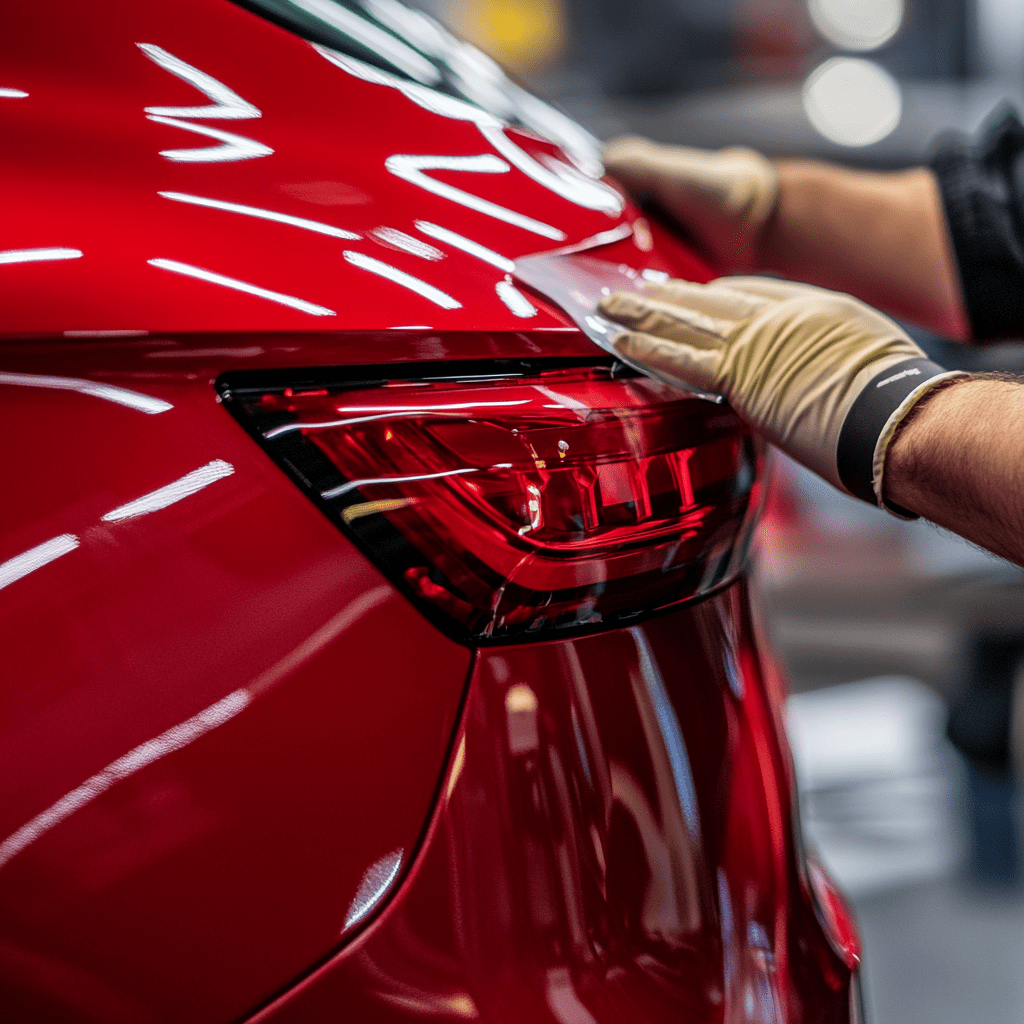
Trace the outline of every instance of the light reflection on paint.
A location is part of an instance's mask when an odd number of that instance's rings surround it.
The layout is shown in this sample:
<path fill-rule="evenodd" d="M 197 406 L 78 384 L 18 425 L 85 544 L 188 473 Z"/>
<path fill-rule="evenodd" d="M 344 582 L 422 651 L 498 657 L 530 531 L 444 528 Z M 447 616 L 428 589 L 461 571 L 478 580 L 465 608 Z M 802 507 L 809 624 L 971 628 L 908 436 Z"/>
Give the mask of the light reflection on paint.
<path fill-rule="evenodd" d="M 204 106 L 151 106 L 144 108 L 148 119 L 218 140 L 221 146 L 160 151 L 162 156 L 176 162 L 218 162 L 242 160 L 265 156 L 273 152 L 272 148 L 248 138 L 208 126 L 195 124 L 182 118 L 227 120 L 258 118 L 262 116 L 261 111 L 218 80 L 154 44 L 138 43 L 137 45 L 147 57 L 169 72 L 202 92 L 213 102 Z"/>
<path fill-rule="evenodd" d="M 644 280 L 655 283 L 663 283 L 669 279 L 670 275 L 664 271 L 649 269 L 645 269 L 641 271 L 641 275 Z"/>
<path fill-rule="evenodd" d="M 148 119 L 155 122 L 176 127 L 218 140 L 223 144 L 219 146 L 185 149 L 161 150 L 160 155 L 175 162 L 225 162 L 256 158 L 272 154 L 273 148 L 245 137 L 208 126 L 196 124 L 176 118 L 149 114 Z"/>
<path fill-rule="evenodd" d="M 313 315 L 322 316 L 336 315 L 335 311 L 296 297 L 273 291 L 211 271 L 173 260 L 159 258 L 146 261 L 152 266 L 266 299 Z"/>
<path fill-rule="evenodd" d="M 368 613 L 394 599 L 394 589 L 383 584 L 363 593 L 271 667 L 262 673 L 245 688 L 234 691 L 204 710 L 128 752 L 29 821 L 0 844 L 0 868 L 55 826 L 121 780 L 130 776 L 161 758 L 191 743 L 206 733 L 232 719 L 254 699 L 272 688 L 303 666 L 345 631 L 361 621 Z"/>
<path fill-rule="evenodd" d="M 373 229 L 370 233 L 374 238 L 386 246 L 398 249 L 427 260 L 436 261 L 443 259 L 446 254 L 437 248 L 419 240 L 397 229 L 384 226 Z"/>
<path fill-rule="evenodd" d="M 694 782 L 683 736 L 675 710 L 667 693 L 663 679 L 646 634 L 640 629 L 632 627 L 629 631 L 635 643 L 642 678 L 650 696 L 670 765 L 677 797 L 688 831 L 696 846 L 701 843 L 700 821 Z"/>
<path fill-rule="evenodd" d="M 515 286 L 510 280 L 498 281 L 494 288 L 499 298 L 514 315 L 521 318 L 529 318 L 537 315 L 537 310 L 533 305 Z"/>
<path fill-rule="evenodd" d="M 462 308 L 462 303 L 441 290 L 425 282 L 390 265 L 355 251 L 345 250 L 342 255 L 346 261 L 359 268 L 387 279 L 418 294 L 439 306 L 446 309 Z"/>
<path fill-rule="evenodd" d="M 55 261 L 79 258 L 83 256 L 83 251 L 72 248 L 50 247 L 48 248 L 40 248 L 0 251 L 0 264 L 9 264 L 44 261 Z"/>
<path fill-rule="evenodd" d="M 11 88 L 0 88 L 0 98 L 27 98 L 30 94 L 22 90 Z"/>
<path fill-rule="evenodd" d="M 441 226 L 426 221 L 418 220 L 415 223 L 417 230 L 494 266 L 508 273 L 512 273 L 515 269 L 515 262 L 474 241 Z"/>
<path fill-rule="evenodd" d="M 441 116 L 472 122 L 497 151 L 530 178 L 561 197 L 584 208 L 600 210 L 613 216 L 621 213 L 625 205 L 623 197 L 613 188 L 596 177 L 597 167 L 590 165 L 588 173 L 549 155 L 541 162 L 531 156 L 505 133 L 507 126 L 499 117 L 476 105 L 390 74 L 328 48 L 312 44 L 317 51 L 328 60 L 353 75 L 367 81 L 395 88 L 424 109 Z"/>
<path fill-rule="evenodd" d="M 492 121 L 477 120 L 477 127 L 499 153 L 520 169 L 523 173 L 554 193 L 581 207 L 598 210 L 612 216 L 620 214 L 624 210 L 625 203 L 621 195 L 609 186 L 586 175 L 572 165 L 549 154 L 543 154 L 541 162 L 533 158 L 506 134 L 506 126 L 492 118 Z"/>
<path fill-rule="evenodd" d="M 606 245 L 631 237 L 633 231 L 631 225 L 625 223 L 612 228 L 595 234 L 575 243 L 557 249 L 545 251 L 542 255 L 549 256 L 569 255 L 583 252 Z"/>
<path fill-rule="evenodd" d="M 393 484 L 438 479 L 475 473 L 481 470 L 476 467 L 464 467 L 459 469 L 427 474 L 373 478 L 367 478 L 351 481 L 337 487 L 321 492 L 321 496 L 328 500 L 339 497 L 348 492 L 362 487 L 381 484 Z"/>
<path fill-rule="evenodd" d="M 464 733 L 461 738 L 452 760 L 452 765 L 446 790 L 446 799 L 450 800 L 453 792 L 457 784 L 465 763 L 466 745 L 466 737 Z"/>
<path fill-rule="evenodd" d="M 245 119 L 261 117 L 261 111 L 218 80 L 154 44 L 138 42 L 137 47 L 152 61 L 205 94 L 214 103 L 206 106 L 151 106 L 145 108 L 145 113 L 171 117 L 230 119 Z"/>
<path fill-rule="evenodd" d="M 214 460 L 206 465 L 167 485 L 113 510 L 102 516 L 103 522 L 116 522 L 145 515 L 163 509 L 192 495 L 219 480 L 232 475 L 235 471 L 232 465 L 223 460 Z"/>
<path fill-rule="evenodd" d="M 493 174 L 510 172 L 510 165 L 491 153 L 471 156 L 425 155 L 397 154 L 386 158 L 385 166 L 393 174 L 427 191 L 494 218 L 547 238 L 558 241 L 566 238 L 565 233 L 557 228 L 431 177 L 425 171 L 438 170 Z"/>
<path fill-rule="evenodd" d="M 396 88 L 419 106 L 438 115 L 472 122 L 497 152 L 530 178 L 561 197 L 584 208 L 599 210 L 613 216 L 624 210 L 624 199 L 615 189 L 601 181 L 554 157 L 546 157 L 543 163 L 533 158 L 505 133 L 506 126 L 498 117 L 475 105 L 388 74 L 330 49 L 313 44 L 315 49 L 328 60 L 355 76 L 371 82 Z M 455 194 L 437 192 L 466 205 L 471 205 L 460 190 L 452 190 Z M 545 225 L 546 231 L 536 232 L 560 240 L 566 237 L 564 233 Z M 496 217 L 492 203 L 480 211 Z M 419 157 L 414 159 L 427 160 L 441 158 Z M 473 196 L 479 204 L 486 202 Z"/>
<path fill-rule="evenodd" d="M 5 587 L 77 548 L 80 542 L 77 537 L 71 534 L 63 534 L 33 548 L 0 564 L 0 590 Z"/>
<path fill-rule="evenodd" d="M 141 411 L 148 414 L 155 414 L 167 411 L 173 408 L 170 403 L 130 390 L 90 380 L 62 377 L 0 372 L 0 385 L 25 386 L 74 391 Z"/>
<path fill-rule="evenodd" d="M 403 849 L 399 848 L 371 865 L 364 874 L 353 900 L 347 912 L 344 925 L 346 929 L 363 919 L 377 904 L 386 893 L 396 878 L 402 863 Z"/>
<path fill-rule="evenodd" d="M 358 234 L 332 225 L 279 212 L 211 198 L 170 191 L 159 191 L 158 195 L 171 200 L 225 211 L 284 224 L 329 236 L 344 239 L 355 240 L 361 238 Z"/>
<path fill-rule="evenodd" d="M 595 179 L 603 175 L 599 141 L 569 117 L 512 82 L 495 61 L 475 47 L 455 37 L 436 21 L 420 11 L 410 9 L 394 0 L 362 0 L 362 5 L 373 17 L 422 51 L 443 61 L 450 72 L 459 91 L 468 98 L 499 118 L 516 118 L 528 128 L 541 136 L 554 140 L 583 171 Z"/>
<path fill-rule="evenodd" d="M 362 407 L 338 407 L 338 412 L 361 412 L 368 411 L 373 414 L 323 422 L 299 422 L 284 424 L 264 432 L 263 436 L 268 440 L 295 431 L 306 431 L 335 428 L 395 418 L 397 414 L 409 414 L 409 416 L 422 416 L 445 415 L 446 411 L 452 410 L 488 408 L 498 406 L 512 406 L 529 404 L 530 399 L 500 402 L 488 402 L 457 403 L 428 407 L 402 407 L 384 406 Z"/>
<path fill-rule="evenodd" d="M 118 782 L 157 760 L 193 742 L 201 736 L 237 715 L 252 700 L 247 690 L 236 690 L 221 700 L 183 722 L 135 748 L 97 773 L 21 827 L 0 844 L 0 868 L 55 826 Z"/>

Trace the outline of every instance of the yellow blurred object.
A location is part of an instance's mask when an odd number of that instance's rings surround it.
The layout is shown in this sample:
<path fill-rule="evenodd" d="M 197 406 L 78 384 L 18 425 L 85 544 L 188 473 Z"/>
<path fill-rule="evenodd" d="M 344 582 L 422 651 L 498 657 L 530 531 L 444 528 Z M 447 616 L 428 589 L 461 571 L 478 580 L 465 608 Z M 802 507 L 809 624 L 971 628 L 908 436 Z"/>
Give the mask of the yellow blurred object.
<path fill-rule="evenodd" d="M 453 31 L 492 57 L 514 76 L 527 78 L 531 74 L 555 64 L 563 54 L 566 38 L 565 14 L 561 0 L 447 0 L 442 10 L 442 18 Z"/>

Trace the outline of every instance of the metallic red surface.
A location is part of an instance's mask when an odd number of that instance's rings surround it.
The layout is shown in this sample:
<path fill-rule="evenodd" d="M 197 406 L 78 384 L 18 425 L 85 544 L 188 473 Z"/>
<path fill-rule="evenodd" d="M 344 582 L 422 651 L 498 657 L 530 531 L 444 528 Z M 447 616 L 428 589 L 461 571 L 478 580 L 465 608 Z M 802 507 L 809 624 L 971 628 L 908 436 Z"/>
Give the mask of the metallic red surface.
<path fill-rule="evenodd" d="M 394 87 L 369 82 L 329 62 L 310 44 L 224 0 L 107 0 L 100 6 L 55 0 L 5 5 L 0 13 L 0 61 L 4 86 L 28 93 L 24 98 L 0 98 L 5 213 L 0 250 L 69 247 L 81 257 L 4 266 L 0 303 L 0 334 L 58 335 L 64 331 L 319 331 L 396 328 L 519 330 L 525 322 L 500 301 L 495 289 L 505 273 L 477 257 L 444 245 L 416 226 L 423 222 L 453 231 L 507 258 L 563 246 L 619 227 L 627 237 L 622 258 L 649 268 L 669 269 L 662 257 L 650 252 L 649 233 L 632 236 L 629 226 L 636 217 L 607 185 L 612 210 L 586 209 L 535 180 L 557 150 L 536 137 L 506 129 L 501 138 L 532 176 L 502 159 L 476 123 L 430 111 Z M 146 56 L 138 44 L 153 46 L 211 77 L 258 110 L 258 116 L 235 120 L 192 115 L 184 124 L 229 132 L 273 150 L 247 159 L 172 160 L 162 153 L 210 149 L 217 141 L 188 128 L 147 119 L 146 108 L 210 106 L 209 96 Z M 155 258 L 196 267 L 318 306 L 327 312 L 316 314 L 151 264 Z M 393 158 L 484 158 L 486 170 L 427 170 L 414 182 L 388 170 L 387 160 Z M 161 192 L 244 205 L 358 235 L 344 240 L 302 227 L 165 197 Z M 352 261 L 370 257 L 441 291 L 456 304 L 451 309 Z M 466 205 L 466 194 L 549 228 L 553 238 Z M 425 258 L 395 247 L 395 229 L 436 251 Z M 530 329 L 564 325 L 563 316 L 541 303 Z M 681 270 L 706 275 L 700 262 L 680 251 Z M 427 178 L 450 186 L 447 196 L 429 192 Z"/>
<path fill-rule="evenodd" d="M 24 1024 L 231 1021 L 290 990 L 266 1015 L 273 1021 L 430 1016 L 576 1020 L 842 1021 L 857 939 L 837 897 L 817 919 L 792 840 L 788 770 L 773 700 L 766 699 L 739 589 L 628 631 L 479 655 L 460 732 L 455 729 L 473 655 L 432 628 L 286 478 L 218 404 L 212 382 L 228 370 L 470 358 L 590 355 L 594 347 L 537 295 L 534 316 L 518 316 L 496 291 L 505 271 L 423 232 L 427 222 L 509 257 L 587 240 L 628 265 L 706 279 L 710 270 L 660 227 L 647 228 L 632 208 L 588 209 L 543 184 L 555 146 L 517 131 L 494 132 L 333 64 L 307 43 L 223 0 L 104 1 L 34 0 L 0 7 L 0 89 L 28 93 L 0 95 L 0 181 L 5 199 L 0 251 L 62 248 L 82 255 L 0 264 L 0 472 L 5 483 L 0 533 L 0 1018 Z M 234 121 L 145 109 L 210 105 L 210 97 L 152 57 L 158 51 L 214 78 L 259 113 Z M 476 170 L 425 168 L 446 194 L 387 168 L 391 157 L 488 157 Z M 241 160 L 194 162 L 164 155 L 221 144 L 202 127 L 273 150 Z M 164 191 L 319 222 L 319 230 L 160 195 Z M 395 229 L 444 253 L 397 249 Z M 181 273 L 179 264 L 232 279 L 234 286 Z M 396 899 L 355 942 L 345 945 L 394 892 Z M 238 291 L 238 281 L 277 296 Z"/>
<path fill-rule="evenodd" d="M 5 492 L 0 563 L 68 534 L 79 546 L 0 588 L 0 780 L 0 1002 L 4 1021 L 224 1021 L 268 997 L 338 945 L 365 872 L 398 849 L 405 864 L 423 827 L 456 719 L 470 656 L 427 624 L 307 501 L 217 404 L 208 380 L 147 381 L 146 393 L 174 407 L 156 415 L 69 390 L 0 384 L 2 431 L 20 442 L 0 447 Z M 217 461 L 234 471 L 164 508 L 111 522 L 109 513 Z"/>
<path fill-rule="evenodd" d="M 258 1017 L 261 1024 L 307 1024 L 337 1020 L 395 1022 L 416 1020 L 750 1022 L 846 1021 L 851 971 L 828 942 L 796 865 L 785 754 L 753 650 L 745 593 L 738 586 L 712 599 L 638 627 L 578 640 L 482 652 L 471 686 L 466 712 L 427 844 L 405 888 L 369 930 L 321 970 Z"/>

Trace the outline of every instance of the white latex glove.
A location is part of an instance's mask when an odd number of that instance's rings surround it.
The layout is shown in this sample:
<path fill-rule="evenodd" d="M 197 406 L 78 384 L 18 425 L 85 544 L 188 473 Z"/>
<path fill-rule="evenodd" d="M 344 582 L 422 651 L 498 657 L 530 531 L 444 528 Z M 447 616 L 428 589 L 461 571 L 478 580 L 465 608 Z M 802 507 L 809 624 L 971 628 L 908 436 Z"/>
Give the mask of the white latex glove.
<path fill-rule="evenodd" d="M 776 204 L 779 190 L 779 178 L 774 166 L 760 153 L 744 147 L 734 147 L 717 151 L 709 151 L 677 146 L 661 145 L 640 137 L 626 136 L 612 140 L 605 146 L 603 157 L 607 171 L 632 193 L 651 197 L 679 222 L 690 229 L 707 251 L 721 266 L 736 270 L 755 269 L 762 231 Z"/>
<path fill-rule="evenodd" d="M 615 338 L 615 346 L 627 359 L 652 368 L 698 388 L 723 395 L 742 418 L 774 444 L 843 491 L 880 505 L 886 451 L 897 427 L 916 402 L 943 380 L 961 375 L 930 362 L 920 348 L 889 318 L 849 296 L 814 287 L 758 277 L 731 277 L 703 285 L 677 280 L 645 285 L 643 293 L 616 293 L 602 300 L 599 312 L 631 329 Z"/>

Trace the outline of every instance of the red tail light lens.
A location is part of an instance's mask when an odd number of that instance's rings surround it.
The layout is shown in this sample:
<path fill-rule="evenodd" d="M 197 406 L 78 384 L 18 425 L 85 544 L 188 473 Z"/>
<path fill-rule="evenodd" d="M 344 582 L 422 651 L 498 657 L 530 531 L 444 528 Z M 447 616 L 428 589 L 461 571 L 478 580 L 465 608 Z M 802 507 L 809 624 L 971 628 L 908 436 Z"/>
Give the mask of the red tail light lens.
<path fill-rule="evenodd" d="M 423 609 L 465 641 L 508 641 L 631 623 L 644 614 L 703 594 L 733 575 L 743 563 L 755 512 L 760 451 L 733 412 L 639 376 L 620 376 L 612 365 L 546 367 L 536 364 L 388 368 L 376 378 L 271 386 L 233 376 L 220 384 L 225 400 L 263 445 Z"/>

